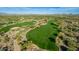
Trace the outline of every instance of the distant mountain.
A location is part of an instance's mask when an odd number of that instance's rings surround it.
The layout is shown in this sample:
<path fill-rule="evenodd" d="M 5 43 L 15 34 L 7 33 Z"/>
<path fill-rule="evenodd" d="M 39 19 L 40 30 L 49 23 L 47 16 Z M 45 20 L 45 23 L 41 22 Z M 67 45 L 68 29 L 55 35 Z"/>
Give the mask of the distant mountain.
<path fill-rule="evenodd" d="M 0 12 L 0 15 L 5 15 L 9 13 L 6 13 Z"/>

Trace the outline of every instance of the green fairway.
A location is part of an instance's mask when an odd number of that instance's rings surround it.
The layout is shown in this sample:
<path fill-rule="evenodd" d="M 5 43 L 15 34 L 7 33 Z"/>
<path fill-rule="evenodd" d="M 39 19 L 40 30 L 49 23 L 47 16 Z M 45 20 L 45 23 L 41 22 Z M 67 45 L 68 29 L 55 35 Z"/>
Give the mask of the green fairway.
<path fill-rule="evenodd" d="M 34 43 L 41 48 L 44 49 L 52 51 L 52 50 L 56 51 L 59 50 L 55 43 L 55 39 L 59 32 L 58 25 L 57 26 L 54 22 L 50 21 L 46 24 L 48 25 L 44 25 L 38 28 L 34 28 L 36 29 L 29 31 L 31 32 L 28 32 L 26 36 L 28 40 L 34 41 L 32 42 Z"/>
<path fill-rule="evenodd" d="M 0 32 L 4 32 L 4 33 L 8 31 L 13 27 L 19 27 L 26 26 L 30 26 L 34 24 L 34 22 L 22 22 L 18 23 L 6 26 L 0 29 Z"/>

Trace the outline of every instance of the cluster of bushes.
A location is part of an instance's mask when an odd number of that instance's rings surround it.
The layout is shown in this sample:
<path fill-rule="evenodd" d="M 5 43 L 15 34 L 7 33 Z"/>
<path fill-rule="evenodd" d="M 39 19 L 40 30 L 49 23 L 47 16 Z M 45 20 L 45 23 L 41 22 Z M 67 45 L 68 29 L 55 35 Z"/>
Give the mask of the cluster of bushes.
<path fill-rule="evenodd" d="M 72 17 L 72 16 L 69 17 L 69 16 L 67 16 L 68 18 L 66 19 L 67 18 L 63 19 L 64 20 L 64 23 L 67 23 L 63 25 L 63 28 L 61 29 L 62 33 L 64 33 L 65 34 L 60 37 L 61 40 L 63 41 L 63 43 L 65 46 L 64 47 L 67 48 L 68 52 L 70 49 L 72 51 L 78 50 L 79 46 L 78 46 L 78 43 L 77 43 L 78 41 L 77 40 L 78 40 L 78 37 L 79 35 L 78 35 L 79 34 L 79 26 L 78 25 L 79 24 L 79 20 L 75 18 L 74 18 L 75 16 Z M 61 45 L 60 47 L 62 51 Z M 66 25 L 66 24 L 68 24 Z M 79 18 L 79 17 L 78 17 Z M 77 35 L 76 35 L 77 34 Z"/>

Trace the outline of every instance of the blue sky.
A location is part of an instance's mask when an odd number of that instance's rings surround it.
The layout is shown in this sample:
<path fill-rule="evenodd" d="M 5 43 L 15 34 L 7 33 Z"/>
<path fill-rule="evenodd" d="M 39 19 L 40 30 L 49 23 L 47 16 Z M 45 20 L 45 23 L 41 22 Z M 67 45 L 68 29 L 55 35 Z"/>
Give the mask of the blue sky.
<path fill-rule="evenodd" d="M 79 14 L 79 8 L 77 7 L 0 7 L 0 13 L 4 13 L 17 14 L 72 14 L 70 13 L 75 14 Z"/>

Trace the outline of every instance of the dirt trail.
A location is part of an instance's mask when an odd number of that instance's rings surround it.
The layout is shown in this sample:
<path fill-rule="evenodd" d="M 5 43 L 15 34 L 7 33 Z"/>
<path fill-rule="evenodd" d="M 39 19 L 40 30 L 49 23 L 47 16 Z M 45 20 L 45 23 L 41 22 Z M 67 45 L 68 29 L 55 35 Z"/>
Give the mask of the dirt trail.
<path fill-rule="evenodd" d="M 17 43 L 23 42 L 21 41 L 27 40 L 26 35 L 26 33 L 30 31 L 31 30 L 33 29 L 29 28 L 28 29 L 20 31 L 19 30 L 18 37 L 16 34 L 16 39 L 14 41 L 14 51 L 20 51 L 21 49 L 20 45 Z M 26 32 L 26 30 L 27 30 L 27 31 Z"/>
<path fill-rule="evenodd" d="M 14 40 L 14 51 L 20 51 L 20 47 L 17 42 L 18 41 Z"/>

